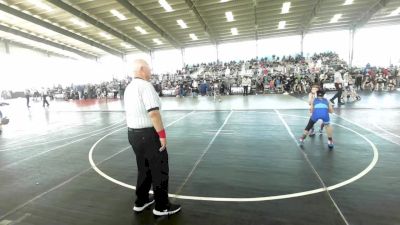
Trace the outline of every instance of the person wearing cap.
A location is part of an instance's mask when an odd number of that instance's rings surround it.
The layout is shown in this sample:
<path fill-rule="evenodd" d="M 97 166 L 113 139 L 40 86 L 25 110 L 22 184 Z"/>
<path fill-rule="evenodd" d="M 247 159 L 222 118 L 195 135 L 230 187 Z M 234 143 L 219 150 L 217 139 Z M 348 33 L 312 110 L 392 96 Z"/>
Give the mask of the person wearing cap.
<path fill-rule="evenodd" d="M 325 98 L 324 97 L 325 92 L 322 90 L 318 90 L 317 93 L 317 98 L 315 98 L 312 105 L 311 106 L 310 111 L 312 114 L 310 119 L 305 129 L 303 135 L 299 138 L 300 143 L 300 147 L 304 145 L 304 141 L 308 135 L 310 131 L 318 120 L 322 120 L 324 125 L 326 128 L 326 130 L 328 138 L 328 146 L 331 150 L 334 146 L 333 141 L 333 129 L 331 125 L 330 124 L 330 120 L 329 113 L 333 113 L 333 107 L 331 103 Z"/>
<path fill-rule="evenodd" d="M 158 95 L 150 81 L 151 75 L 151 71 L 147 62 L 143 60 L 134 61 L 133 81 L 125 88 L 124 100 L 128 130 L 128 139 L 135 153 L 138 171 L 136 190 L 136 199 L 133 210 L 136 212 L 141 212 L 155 202 L 155 206 L 152 213 L 157 216 L 171 215 L 180 211 L 180 205 L 170 203 L 168 197 L 168 189 L 169 171 L 166 134 L 160 112 L 161 107 L 161 103 Z M 154 200 L 149 195 L 150 187 L 153 186 Z"/>

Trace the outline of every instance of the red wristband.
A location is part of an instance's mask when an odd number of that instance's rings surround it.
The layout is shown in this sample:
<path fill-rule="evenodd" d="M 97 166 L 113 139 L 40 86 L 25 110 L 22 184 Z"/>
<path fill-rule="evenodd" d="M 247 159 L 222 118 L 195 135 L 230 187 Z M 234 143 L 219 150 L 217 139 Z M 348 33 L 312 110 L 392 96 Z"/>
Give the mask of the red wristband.
<path fill-rule="evenodd" d="M 166 134 L 165 129 L 162 130 L 157 132 L 159 136 L 159 138 L 166 138 Z"/>

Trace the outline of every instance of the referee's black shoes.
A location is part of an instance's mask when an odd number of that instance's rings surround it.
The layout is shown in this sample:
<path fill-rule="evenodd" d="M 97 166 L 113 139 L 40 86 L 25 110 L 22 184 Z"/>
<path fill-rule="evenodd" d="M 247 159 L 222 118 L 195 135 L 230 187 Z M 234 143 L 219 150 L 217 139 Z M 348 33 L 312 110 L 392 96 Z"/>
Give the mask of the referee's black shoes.
<path fill-rule="evenodd" d="M 153 214 L 156 216 L 165 216 L 172 215 L 179 212 L 181 210 L 181 206 L 176 204 L 172 204 L 170 203 L 166 208 L 162 209 L 156 209 L 158 208 L 153 209 Z"/>
<path fill-rule="evenodd" d="M 138 213 L 141 212 L 148 207 L 154 203 L 155 201 L 153 197 L 150 197 L 148 202 L 140 204 L 136 203 L 135 204 L 133 208 L 134 211 Z"/>

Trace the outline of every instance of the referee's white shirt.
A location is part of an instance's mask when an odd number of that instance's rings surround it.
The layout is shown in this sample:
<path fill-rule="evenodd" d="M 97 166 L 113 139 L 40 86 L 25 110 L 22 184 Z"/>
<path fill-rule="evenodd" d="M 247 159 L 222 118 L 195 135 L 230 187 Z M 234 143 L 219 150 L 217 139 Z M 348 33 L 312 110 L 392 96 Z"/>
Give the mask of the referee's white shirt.
<path fill-rule="evenodd" d="M 336 73 L 335 71 L 334 78 L 334 83 L 343 83 L 343 80 L 340 72 L 338 70 Z"/>
<path fill-rule="evenodd" d="M 139 78 L 135 78 L 126 88 L 124 95 L 124 100 L 126 116 L 127 126 L 130 128 L 136 129 L 154 127 L 148 114 L 148 112 L 154 109 L 161 109 L 161 102 L 158 95 L 153 86 L 150 82 L 144 80 Z"/>

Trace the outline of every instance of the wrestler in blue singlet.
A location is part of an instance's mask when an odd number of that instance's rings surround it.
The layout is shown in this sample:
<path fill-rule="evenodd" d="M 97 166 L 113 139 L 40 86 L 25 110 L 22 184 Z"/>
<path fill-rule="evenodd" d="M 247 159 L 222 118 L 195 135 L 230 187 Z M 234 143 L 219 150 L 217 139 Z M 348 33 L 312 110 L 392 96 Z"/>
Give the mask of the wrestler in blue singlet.
<path fill-rule="evenodd" d="M 325 98 L 315 98 L 313 103 L 314 109 L 311 118 L 312 121 L 317 122 L 320 118 L 326 126 L 328 124 L 330 123 L 329 110 L 329 103 L 327 99 Z"/>

